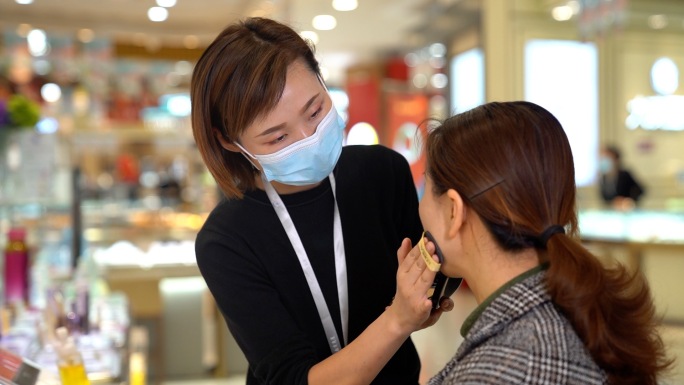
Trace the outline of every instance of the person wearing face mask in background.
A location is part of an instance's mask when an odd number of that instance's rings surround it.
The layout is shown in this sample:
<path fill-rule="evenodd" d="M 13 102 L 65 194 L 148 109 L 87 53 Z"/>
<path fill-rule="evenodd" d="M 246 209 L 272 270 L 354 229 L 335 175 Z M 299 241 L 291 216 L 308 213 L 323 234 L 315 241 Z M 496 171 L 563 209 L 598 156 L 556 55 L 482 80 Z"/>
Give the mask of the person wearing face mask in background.
<path fill-rule="evenodd" d="M 600 177 L 600 190 L 603 201 L 611 207 L 620 210 L 629 210 L 635 207 L 640 198 L 644 193 L 644 188 L 623 165 L 621 161 L 621 154 L 618 147 L 607 145 L 602 148 L 599 161 Z"/>
<path fill-rule="evenodd" d="M 427 269 L 416 244 L 423 229 L 418 216 L 417 194 L 407 161 L 400 154 L 381 146 L 342 146 L 344 125 L 324 85 L 312 48 L 293 29 L 268 18 L 249 18 L 226 27 L 207 48 L 196 65 L 191 84 L 193 134 L 204 161 L 226 198 L 212 211 L 196 238 L 196 256 L 199 269 L 228 325 L 249 364 L 247 384 L 418 384 L 420 361 L 409 335 L 414 331 L 432 325 L 443 311 L 453 309 L 453 302 L 445 298 L 440 309 L 432 311 L 427 292 L 436 274 Z M 428 243 L 429 253 L 434 253 L 434 244 Z"/>
<path fill-rule="evenodd" d="M 660 376 L 671 364 L 658 331 L 654 305 L 645 277 L 638 272 L 633 273 L 621 266 L 606 267 L 578 241 L 578 221 L 576 213 L 576 191 L 572 153 L 565 131 L 555 117 L 542 107 L 527 101 L 486 104 L 448 119 L 429 133 L 425 143 L 426 163 L 426 188 L 419 207 L 422 223 L 443 256 L 440 272 L 450 277 L 461 277 L 468 282 L 478 305 L 460 328 L 464 339 L 452 360 L 430 381 L 429 385 L 464 384 L 538 384 L 559 385 L 568 384 L 655 385 Z"/>

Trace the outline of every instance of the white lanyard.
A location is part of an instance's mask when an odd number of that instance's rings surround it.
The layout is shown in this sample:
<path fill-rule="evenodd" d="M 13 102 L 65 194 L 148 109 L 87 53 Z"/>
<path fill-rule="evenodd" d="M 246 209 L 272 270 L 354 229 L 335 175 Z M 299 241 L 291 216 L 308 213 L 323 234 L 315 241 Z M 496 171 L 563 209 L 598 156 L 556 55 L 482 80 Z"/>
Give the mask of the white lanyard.
<path fill-rule="evenodd" d="M 262 175 L 265 190 L 280 220 L 296 253 L 313 297 L 332 353 L 338 352 L 341 348 L 339 340 L 332 318 L 321 289 L 300 238 L 289 214 L 282 200 L 270 183 Z M 344 345 L 347 345 L 348 325 L 348 295 L 346 261 L 339 211 L 336 199 L 336 185 L 332 172 L 329 176 L 334 198 L 334 220 L 333 227 L 336 276 Z"/>

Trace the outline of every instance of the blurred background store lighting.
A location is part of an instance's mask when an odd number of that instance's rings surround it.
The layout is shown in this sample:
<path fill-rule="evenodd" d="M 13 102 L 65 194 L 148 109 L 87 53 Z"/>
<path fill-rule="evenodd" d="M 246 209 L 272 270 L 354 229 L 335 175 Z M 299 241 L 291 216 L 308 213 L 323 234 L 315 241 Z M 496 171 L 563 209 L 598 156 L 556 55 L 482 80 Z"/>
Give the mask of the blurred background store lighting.
<path fill-rule="evenodd" d="M 358 3 L 357 0 L 333 0 L 332 3 L 333 8 L 338 11 L 350 11 L 354 10 L 358 7 Z"/>
<path fill-rule="evenodd" d="M 318 30 L 325 31 L 334 29 L 337 25 L 337 21 L 335 17 L 331 15 L 318 15 L 313 18 L 312 23 L 313 27 Z"/>
<path fill-rule="evenodd" d="M 147 15 L 148 15 L 149 20 L 155 22 L 161 22 L 165 21 L 168 17 L 168 11 L 166 8 L 162 7 L 151 7 L 148 11 Z"/>
<path fill-rule="evenodd" d="M 174 7 L 176 4 L 176 0 L 156 0 L 157 5 L 161 7 L 168 8 Z"/>

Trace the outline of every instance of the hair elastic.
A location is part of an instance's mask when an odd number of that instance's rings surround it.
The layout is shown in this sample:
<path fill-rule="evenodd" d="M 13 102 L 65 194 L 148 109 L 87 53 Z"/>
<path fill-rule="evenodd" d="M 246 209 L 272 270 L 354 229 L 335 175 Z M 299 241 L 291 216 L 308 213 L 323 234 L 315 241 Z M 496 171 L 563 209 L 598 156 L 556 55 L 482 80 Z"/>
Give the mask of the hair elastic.
<path fill-rule="evenodd" d="M 552 225 L 545 229 L 537 239 L 538 246 L 542 248 L 546 248 L 547 243 L 550 238 L 554 235 L 560 233 L 565 233 L 565 227 L 558 225 Z"/>

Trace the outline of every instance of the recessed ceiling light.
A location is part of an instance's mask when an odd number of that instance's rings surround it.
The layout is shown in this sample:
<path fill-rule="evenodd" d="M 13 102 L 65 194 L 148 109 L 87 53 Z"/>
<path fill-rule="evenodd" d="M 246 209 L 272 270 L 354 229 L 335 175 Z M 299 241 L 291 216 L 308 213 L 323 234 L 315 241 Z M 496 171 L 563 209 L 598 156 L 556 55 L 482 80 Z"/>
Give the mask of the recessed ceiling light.
<path fill-rule="evenodd" d="M 148 11 L 148 19 L 154 22 L 160 22 L 165 21 L 168 17 L 168 11 L 166 8 L 160 7 L 151 7 Z"/>
<path fill-rule="evenodd" d="M 319 15 L 314 17 L 312 23 L 314 28 L 320 30 L 333 30 L 336 26 L 336 20 L 333 16 L 329 15 Z"/>
<path fill-rule="evenodd" d="M 357 0 L 333 0 L 332 3 L 333 8 L 338 11 L 350 11 L 355 9 L 359 6 Z"/>
<path fill-rule="evenodd" d="M 33 2 L 33 0 L 16 0 L 14 1 L 18 4 L 25 5 L 32 4 Z"/>
<path fill-rule="evenodd" d="M 573 15 L 573 10 L 570 6 L 564 5 L 566 6 L 558 6 L 553 8 L 552 13 L 552 17 L 557 21 L 566 21 L 571 19 Z"/>
<path fill-rule="evenodd" d="M 169 8 L 175 6 L 176 4 L 176 0 L 156 0 L 157 5 L 161 7 Z"/>

